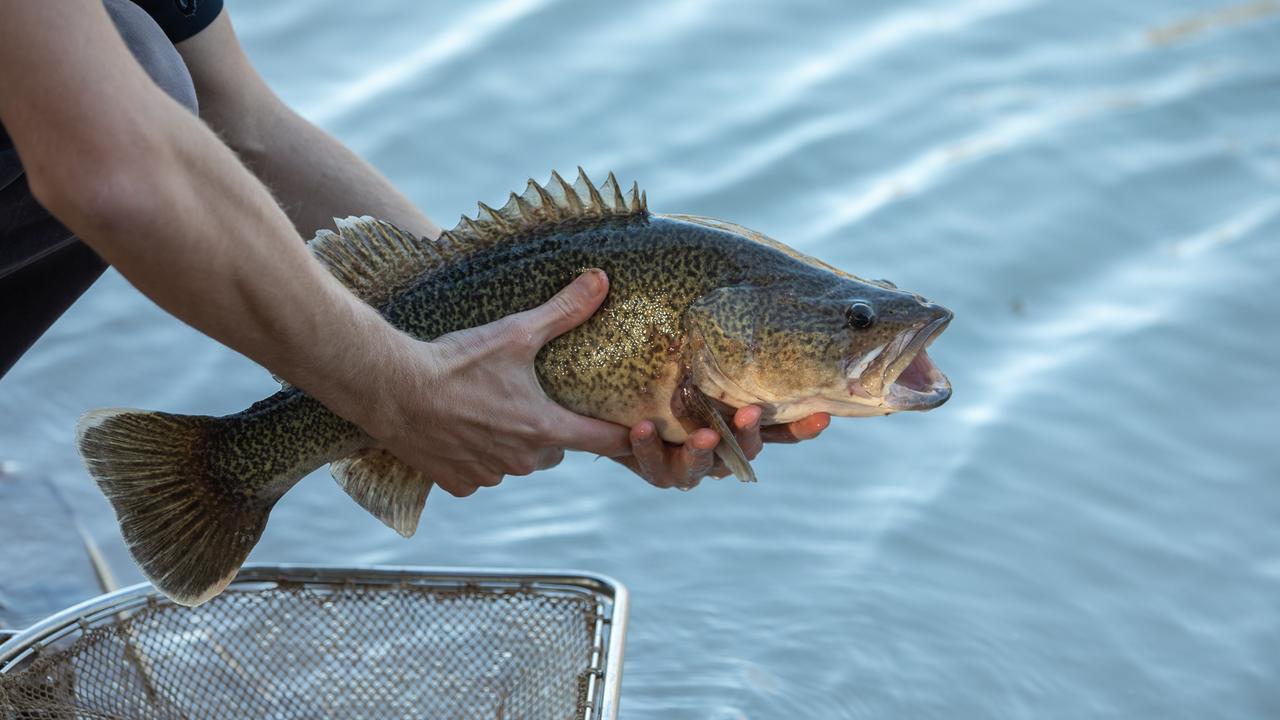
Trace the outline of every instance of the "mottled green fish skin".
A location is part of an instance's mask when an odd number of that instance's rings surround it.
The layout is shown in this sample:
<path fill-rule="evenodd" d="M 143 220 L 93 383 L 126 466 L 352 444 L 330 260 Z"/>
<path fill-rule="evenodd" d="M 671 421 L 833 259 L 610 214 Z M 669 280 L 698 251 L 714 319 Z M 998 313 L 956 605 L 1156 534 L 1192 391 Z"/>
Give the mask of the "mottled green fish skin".
<path fill-rule="evenodd" d="M 610 293 L 601 308 L 585 324 L 551 341 L 537 356 L 536 371 L 547 396 L 574 412 L 626 423 L 630 409 L 646 404 L 657 383 L 671 368 L 689 362 L 686 315 L 695 302 L 719 289 L 736 289 L 731 299 L 720 299 L 710 337 L 721 365 L 750 362 L 773 365 L 778 394 L 812 388 L 817 368 L 838 366 L 849 349 L 831 340 L 845 331 L 844 309 L 853 298 L 875 303 L 879 320 L 857 343 L 870 348 L 889 341 L 918 319 L 922 301 L 918 296 L 843 274 L 733 232 L 659 215 L 567 224 L 551 232 L 512 239 L 446 265 L 379 309 L 392 325 L 422 340 L 487 323 L 545 302 L 587 268 L 602 268 L 610 278 Z M 235 465 L 210 468 L 216 477 L 295 479 L 367 442 L 362 432 L 298 389 L 286 388 L 238 415 L 249 422 L 230 425 L 212 437 L 205 456 L 212 462 Z M 735 338 L 754 337 L 754 347 L 735 347 Z M 264 474 L 263 466 L 282 471 Z"/>
<path fill-rule="evenodd" d="M 536 357 L 535 372 L 548 397 L 574 412 L 627 426 L 651 419 L 664 441 L 681 442 L 696 428 L 710 426 L 722 437 L 716 453 L 742 481 L 755 477 L 724 416 L 732 409 L 758 404 L 763 424 L 785 423 L 815 412 L 855 416 L 934 408 L 950 397 L 950 384 L 923 351 L 951 320 L 951 312 L 885 281 L 862 280 L 741 226 L 704 217 L 652 215 L 636 185 L 625 197 L 613 176 L 596 188 L 581 170 L 573 188 L 556 173 L 545 186 L 533 182 L 498 211 L 486 206 L 432 243 L 368 217 L 338 220 L 339 233 L 320 231 L 310 246 L 316 258 L 359 297 L 376 307 L 391 324 L 424 342 L 540 306 L 587 269 L 600 268 L 610 277 L 609 294 L 590 320 L 545 344 Z M 301 477 L 327 463 L 349 497 L 405 537 L 414 533 L 431 484 L 430 468 L 412 469 L 373 445 L 364 432 L 300 390 L 288 386 L 240 413 L 222 418 L 118 409 L 86 412 L 77 427 L 78 447 L 89 472 L 115 509 L 128 548 L 147 578 L 174 601 L 195 606 L 215 596 L 230 582 L 264 530 L 272 507 Z"/>

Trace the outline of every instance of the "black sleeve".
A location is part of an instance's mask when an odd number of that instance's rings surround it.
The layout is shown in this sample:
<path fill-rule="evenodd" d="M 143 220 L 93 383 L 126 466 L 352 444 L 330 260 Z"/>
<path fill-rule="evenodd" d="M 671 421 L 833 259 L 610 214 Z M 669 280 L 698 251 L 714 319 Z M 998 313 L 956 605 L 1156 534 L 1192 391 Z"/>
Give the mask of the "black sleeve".
<path fill-rule="evenodd" d="M 169 39 L 175 44 L 194 36 L 214 21 L 223 8 L 223 0 L 131 0 L 153 18 Z"/>

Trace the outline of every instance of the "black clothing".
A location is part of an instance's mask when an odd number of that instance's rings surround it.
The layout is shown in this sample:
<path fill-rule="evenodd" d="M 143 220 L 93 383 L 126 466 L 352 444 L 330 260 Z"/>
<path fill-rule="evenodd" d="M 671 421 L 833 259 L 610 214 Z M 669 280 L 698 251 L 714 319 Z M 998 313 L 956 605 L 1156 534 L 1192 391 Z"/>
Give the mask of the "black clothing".
<path fill-rule="evenodd" d="M 223 0 L 131 0 L 149 14 L 172 43 L 178 43 L 197 34 L 215 20 L 223 6 Z"/>
<path fill-rule="evenodd" d="M 1 378 L 53 323 L 94 283 L 107 266 L 93 251 L 56 220 L 32 196 L 19 159 L 7 133 L 0 124 L 0 374 Z M 198 112 L 194 88 L 188 70 L 173 45 L 207 27 L 223 8 L 220 0 L 103 0 L 105 6 L 123 40 L 145 70 L 161 89 L 193 112 Z"/>

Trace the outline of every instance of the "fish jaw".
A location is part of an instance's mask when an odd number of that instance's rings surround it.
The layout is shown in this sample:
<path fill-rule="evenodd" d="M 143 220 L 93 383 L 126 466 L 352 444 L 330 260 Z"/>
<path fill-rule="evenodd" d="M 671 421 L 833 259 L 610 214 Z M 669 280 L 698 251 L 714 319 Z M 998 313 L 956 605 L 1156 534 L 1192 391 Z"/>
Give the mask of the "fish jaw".
<path fill-rule="evenodd" d="M 882 403 L 875 399 L 868 399 L 864 402 L 851 402 L 843 398 L 834 398 L 816 388 L 808 392 L 782 395 L 772 392 L 756 378 L 746 377 L 740 382 L 724 372 L 711 351 L 703 343 L 695 342 L 696 349 L 686 361 L 688 382 L 712 400 L 727 408 L 736 409 L 750 405 L 761 407 L 760 423 L 765 426 L 789 423 L 817 413 L 824 413 L 845 417 L 867 417 L 888 414 Z"/>
<path fill-rule="evenodd" d="M 928 355 L 925 349 L 921 349 L 892 384 L 885 396 L 885 406 L 895 411 L 911 410 L 916 411 L 926 411 L 942 405 L 950 398 L 952 391 L 950 381 L 940 370 Z"/>
<path fill-rule="evenodd" d="M 928 355 L 926 349 L 948 326 L 954 315 L 949 310 L 943 310 L 938 316 L 911 333 L 904 333 L 883 348 L 873 360 L 850 369 L 847 381 L 848 395 L 868 400 L 879 399 L 879 405 L 889 412 L 932 409 L 945 403 L 951 395 L 950 382 Z"/>

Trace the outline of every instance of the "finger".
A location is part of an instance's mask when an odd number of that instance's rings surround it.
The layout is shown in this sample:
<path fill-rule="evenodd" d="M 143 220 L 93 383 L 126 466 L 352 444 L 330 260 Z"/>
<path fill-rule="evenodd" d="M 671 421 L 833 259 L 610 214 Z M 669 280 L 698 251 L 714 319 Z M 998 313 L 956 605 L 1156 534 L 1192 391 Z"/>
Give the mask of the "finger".
<path fill-rule="evenodd" d="M 732 473 L 719 455 L 716 455 L 711 469 L 707 476 L 717 479 L 722 479 L 731 475 Z"/>
<path fill-rule="evenodd" d="M 455 475 L 436 479 L 436 485 L 454 497 L 463 498 L 475 493 L 479 486 Z"/>
<path fill-rule="evenodd" d="M 633 456 L 625 456 L 627 457 L 615 458 L 608 458 L 611 460 L 618 463 L 630 470 L 635 474 L 647 480 L 639 466 L 637 459 Z"/>
<path fill-rule="evenodd" d="M 793 434 L 800 440 L 807 440 L 815 438 L 825 430 L 829 425 L 832 417 L 826 413 L 816 413 L 791 424 L 793 428 Z"/>
<path fill-rule="evenodd" d="M 767 443 L 793 443 L 815 438 L 830 424 L 830 415 L 825 413 L 817 413 L 788 424 L 765 427 L 761 430 L 762 440 Z"/>
<path fill-rule="evenodd" d="M 505 479 L 506 474 L 499 470 L 487 468 L 480 465 L 472 466 L 472 471 L 461 479 L 475 488 L 484 487 L 496 487 Z"/>
<path fill-rule="evenodd" d="M 745 456 L 749 460 L 754 459 L 762 449 L 762 440 L 760 430 L 761 407 L 755 406 L 747 406 L 737 410 L 734 416 L 734 435 Z"/>
<path fill-rule="evenodd" d="M 705 428 L 697 431 L 687 438 L 677 455 L 678 471 L 674 473 L 681 480 L 679 485 L 683 487 L 692 487 L 697 485 L 701 478 L 709 474 L 714 462 L 714 449 L 719 442 L 719 438 L 714 431 Z"/>
<path fill-rule="evenodd" d="M 544 304 L 514 316 L 515 320 L 528 331 L 531 347 L 540 348 L 550 340 L 580 325 L 590 317 L 604 300 L 608 289 L 608 278 L 601 269 L 588 269 Z"/>
<path fill-rule="evenodd" d="M 436 483 L 450 494 L 460 498 L 472 495 L 481 487 L 494 487 L 500 484 L 505 477 L 502 472 L 488 468 L 480 464 L 465 464 L 453 466 L 444 478 Z"/>
<path fill-rule="evenodd" d="M 536 470 L 544 470 L 552 468 L 560 464 L 564 458 L 564 450 L 560 448 L 547 448 L 540 451 L 536 465 Z"/>
<path fill-rule="evenodd" d="M 629 433 L 629 437 L 638 472 L 645 480 L 658 487 L 665 488 L 670 487 L 676 482 L 667 466 L 666 459 L 666 449 L 662 440 L 658 437 L 655 425 L 649 421 L 644 421 L 634 426 Z"/>
<path fill-rule="evenodd" d="M 559 447 L 590 452 L 604 457 L 622 457 L 632 453 L 632 442 L 627 428 L 616 424 L 587 417 L 565 410 L 559 406 L 548 403 L 553 408 L 549 411 L 552 416 L 550 441 Z"/>

